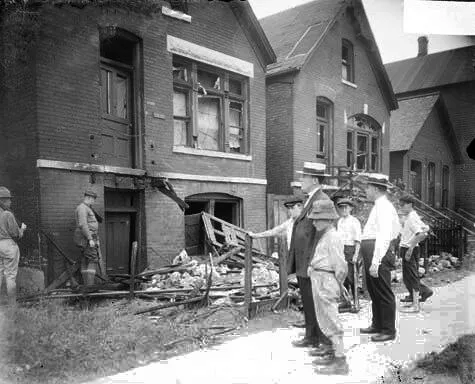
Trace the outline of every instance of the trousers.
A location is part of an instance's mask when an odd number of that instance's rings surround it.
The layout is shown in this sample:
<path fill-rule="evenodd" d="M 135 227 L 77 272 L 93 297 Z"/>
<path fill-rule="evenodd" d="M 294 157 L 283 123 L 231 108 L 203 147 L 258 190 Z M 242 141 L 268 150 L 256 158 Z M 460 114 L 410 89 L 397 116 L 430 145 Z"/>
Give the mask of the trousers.
<path fill-rule="evenodd" d="M 353 298 L 355 298 L 355 282 L 354 275 L 355 265 L 352 260 L 355 252 L 355 246 L 345 245 L 344 247 L 344 251 L 345 259 L 347 262 L 348 269 L 348 273 L 346 278 L 344 282 L 344 285 L 348 292 L 352 294 Z"/>
<path fill-rule="evenodd" d="M 415 246 L 412 253 L 410 261 L 405 261 L 405 257 L 408 247 L 399 247 L 399 254 L 402 259 L 403 282 L 411 297 L 412 297 L 414 291 L 420 292 L 422 294 L 431 291 L 429 287 L 428 287 L 420 281 L 419 271 L 418 273 L 419 268 L 420 248 Z"/>
<path fill-rule="evenodd" d="M 395 297 L 391 287 L 391 251 L 389 250 L 383 258 L 380 265 L 377 279 L 371 276 L 369 270 L 372 262 L 375 244 L 375 240 L 363 240 L 361 243 L 360 252 L 362 256 L 364 266 L 367 289 L 372 302 L 372 326 L 383 334 L 396 334 L 395 323 L 396 308 Z"/>
<path fill-rule="evenodd" d="M 3 282 L 3 277 L 5 277 L 7 289 L 7 294 L 10 299 L 13 300 L 16 298 L 16 277 L 17 277 L 20 254 L 19 248 L 15 241 L 11 239 L 4 239 L 0 241 L 0 288 Z"/>

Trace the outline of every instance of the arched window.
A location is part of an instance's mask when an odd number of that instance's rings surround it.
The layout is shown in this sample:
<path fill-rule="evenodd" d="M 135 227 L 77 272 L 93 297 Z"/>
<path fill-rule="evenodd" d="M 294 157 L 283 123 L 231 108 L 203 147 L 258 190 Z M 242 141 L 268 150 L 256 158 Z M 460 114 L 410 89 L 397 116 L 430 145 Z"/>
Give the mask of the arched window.
<path fill-rule="evenodd" d="M 348 129 L 347 134 L 347 167 L 358 170 L 371 171 L 379 171 L 381 167 L 381 128 L 379 124 L 375 119 L 368 115 L 362 114 L 356 114 L 349 117 L 347 125 Z"/>
<path fill-rule="evenodd" d="M 348 40 L 342 38 L 342 79 L 349 82 L 353 83 L 355 82 L 354 69 L 354 53 L 353 44 Z"/>
<path fill-rule="evenodd" d="M 316 156 L 323 159 L 328 158 L 330 138 L 330 134 L 332 123 L 332 105 L 331 101 L 323 97 L 317 97 L 316 106 L 317 137 L 316 142 L 316 146 L 317 152 Z"/>

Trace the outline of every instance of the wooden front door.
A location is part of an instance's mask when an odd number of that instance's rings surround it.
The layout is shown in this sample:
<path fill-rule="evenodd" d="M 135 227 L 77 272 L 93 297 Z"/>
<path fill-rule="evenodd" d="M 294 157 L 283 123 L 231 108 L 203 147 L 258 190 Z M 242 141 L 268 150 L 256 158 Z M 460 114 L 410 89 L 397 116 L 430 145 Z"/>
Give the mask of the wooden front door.
<path fill-rule="evenodd" d="M 105 164 L 132 168 L 134 164 L 133 158 L 134 154 L 134 138 L 132 102 L 132 77 L 130 72 L 126 70 L 121 70 L 105 64 L 101 64 L 101 99 L 102 125 L 102 156 Z"/>
<path fill-rule="evenodd" d="M 132 213 L 126 212 L 108 212 L 106 215 L 106 253 L 107 257 L 106 264 L 106 269 L 108 274 L 126 274 L 130 272 L 129 259 L 130 261 L 130 252 L 132 220 Z"/>

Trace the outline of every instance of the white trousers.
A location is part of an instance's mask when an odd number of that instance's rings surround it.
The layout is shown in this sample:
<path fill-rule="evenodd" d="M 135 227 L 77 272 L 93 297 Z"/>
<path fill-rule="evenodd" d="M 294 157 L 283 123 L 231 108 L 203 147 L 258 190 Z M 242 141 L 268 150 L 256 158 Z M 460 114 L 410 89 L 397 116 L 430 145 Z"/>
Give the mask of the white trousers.
<path fill-rule="evenodd" d="M 0 240 L 0 288 L 3 282 L 3 278 L 5 275 L 8 296 L 11 298 L 16 298 L 16 277 L 17 277 L 20 254 L 19 248 L 15 241 L 11 239 Z"/>

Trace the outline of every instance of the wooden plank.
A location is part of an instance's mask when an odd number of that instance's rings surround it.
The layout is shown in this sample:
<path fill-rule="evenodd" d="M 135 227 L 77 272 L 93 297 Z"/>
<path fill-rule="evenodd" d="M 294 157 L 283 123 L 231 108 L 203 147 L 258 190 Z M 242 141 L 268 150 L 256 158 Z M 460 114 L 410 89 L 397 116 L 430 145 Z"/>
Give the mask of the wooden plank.
<path fill-rule="evenodd" d="M 132 299 L 134 296 L 135 279 L 136 267 L 136 260 L 138 248 L 138 244 L 135 240 L 132 244 L 131 258 L 130 263 L 130 272 L 131 270 L 130 278 L 129 295 L 129 299 Z"/>
<path fill-rule="evenodd" d="M 247 233 L 246 236 L 245 260 L 244 282 L 245 288 L 244 300 L 244 304 L 247 312 L 247 317 L 250 318 L 250 313 L 252 298 L 252 238 Z"/>

